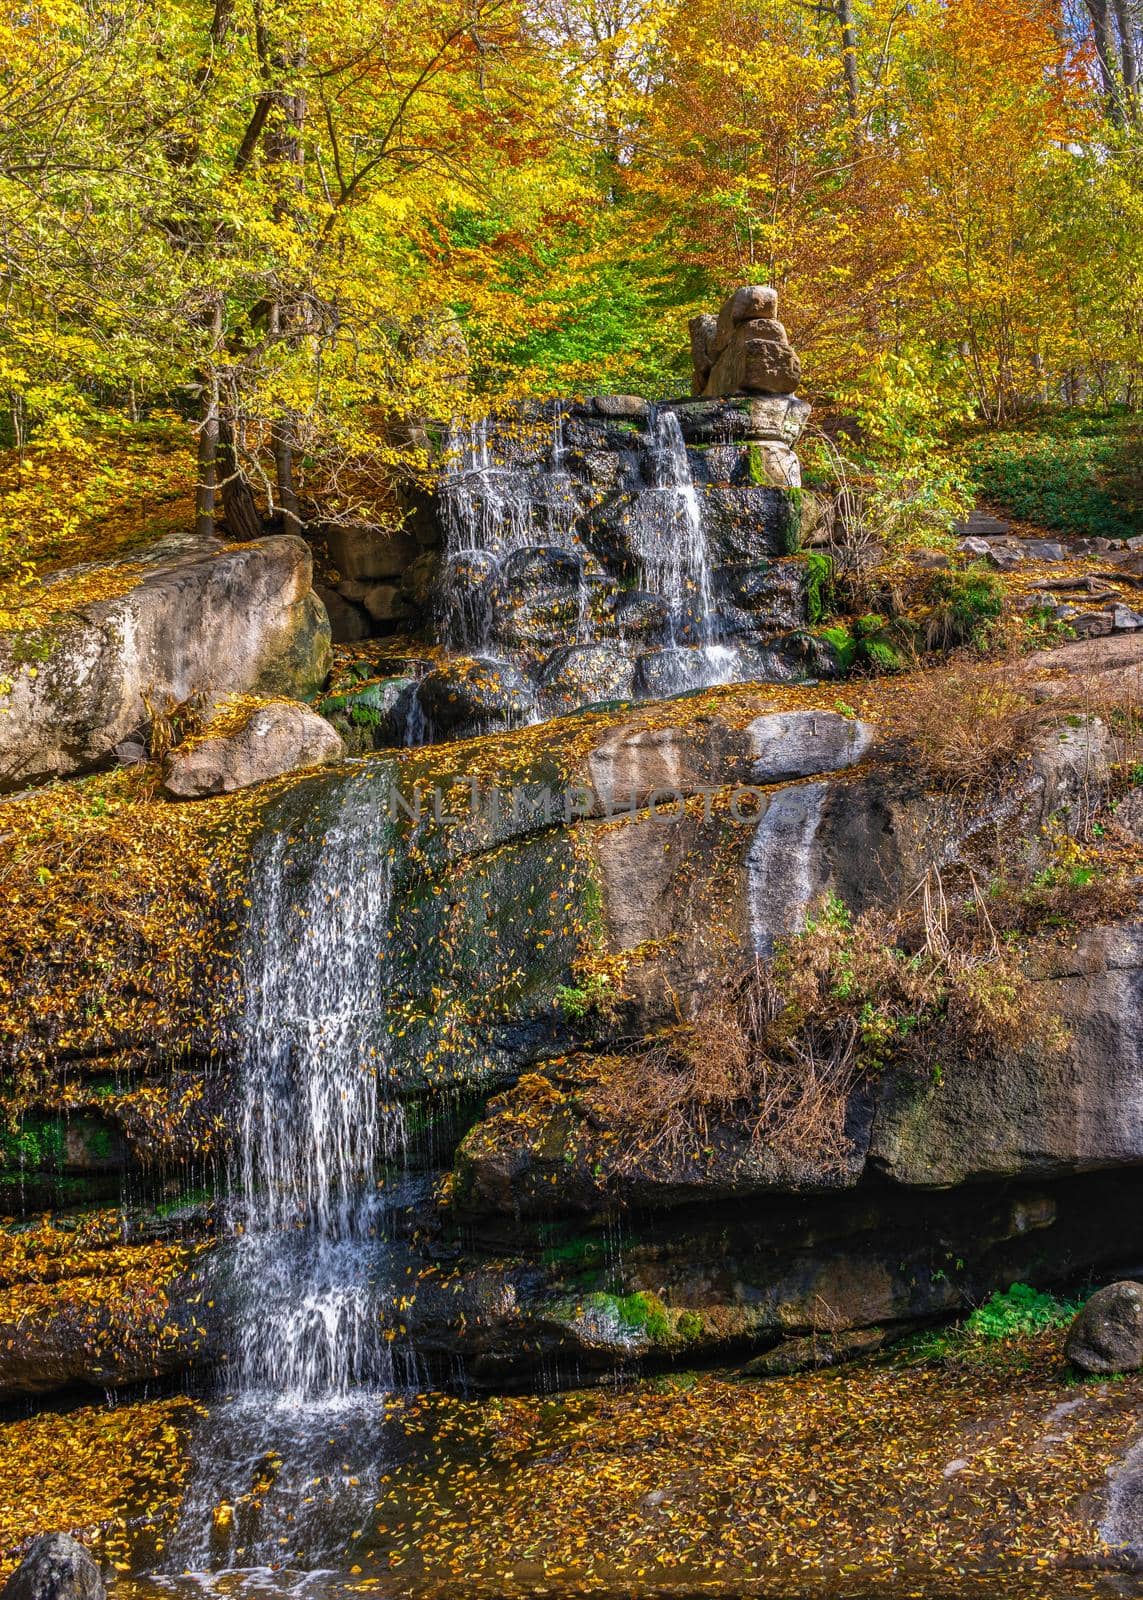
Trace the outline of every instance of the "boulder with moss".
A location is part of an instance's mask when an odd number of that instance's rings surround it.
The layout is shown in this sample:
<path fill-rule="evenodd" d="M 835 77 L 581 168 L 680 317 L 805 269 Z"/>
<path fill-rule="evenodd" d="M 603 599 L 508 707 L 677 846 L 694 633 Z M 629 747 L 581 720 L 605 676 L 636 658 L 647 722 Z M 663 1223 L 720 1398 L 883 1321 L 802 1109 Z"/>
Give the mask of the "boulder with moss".
<path fill-rule="evenodd" d="M 115 750 L 175 705 L 228 693 L 309 695 L 321 687 L 331 663 L 329 619 L 313 591 L 310 550 L 299 537 L 277 536 L 230 548 L 213 539 L 187 545 L 160 544 L 133 562 L 59 573 L 0 631 L 0 789 L 13 789 L 49 778 L 84 772 L 115 760 Z"/>
<path fill-rule="evenodd" d="M 1065 1347 L 1068 1359 L 1085 1372 L 1104 1375 L 1136 1371 L 1143 1368 L 1143 1284 L 1133 1281 L 1118 1281 L 1096 1292 L 1077 1315 L 1068 1333 Z"/>
<path fill-rule="evenodd" d="M 67 1533 L 52 1533 L 36 1538 L 2 1590 L 3 1600 L 105 1600 L 106 1590 L 100 1570 L 85 1548 Z"/>

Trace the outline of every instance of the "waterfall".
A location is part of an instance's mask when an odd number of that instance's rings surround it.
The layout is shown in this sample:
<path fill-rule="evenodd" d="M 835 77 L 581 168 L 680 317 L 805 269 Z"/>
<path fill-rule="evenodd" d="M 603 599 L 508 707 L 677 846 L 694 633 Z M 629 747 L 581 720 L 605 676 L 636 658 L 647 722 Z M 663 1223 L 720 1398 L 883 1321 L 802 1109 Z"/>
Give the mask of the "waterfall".
<path fill-rule="evenodd" d="M 440 486 L 446 548 L 451 553 L 482 551 L 499 555 L 535 544 L 565 542 L 571 538 L 576 508 L 567 490 L 562 409 L 555 405 L 547 439 L 530 438 L 523 428 L 517 436 L 484 418 L 462 427 L 454 426 L 449 432 L 445 469 Z"/>
<path fill-rule="evenodd" d="M 489 653 L 494 594 L 505 555 L 541 545 L 572 545 L 577 508 L 567 470 L 562 405 L 555 403 L 549 424 L 539 430 L 501 428 L 486 418 L 450 430 L 439 492 L 445 543 L 445 560 L 439 595 L 439 627 L 448 648 L 465 653 Z"/>
<path fill-rule="evenodd" d="M 368 1288 L 369 1259 L 382 1222 L 375 1173 L 380 1159 L 396 1155 L 401 1137 L 400 1112 L 383 1113 L 378 1092 L 387 978 L 384 960 L 391 890 L 388 820 L 367 783 L 351 780 L 342 794 L 341 808 L 311 854 L 311 841 L 280 829 L 266 837 L 255 860 L 252 887 L 258 921 L 251 927 L 244 968 L 243 1060 L 241 1065 L 237 1205 L 243 1218 L 238 1271 L 260 1285 L 237 1320 L 235 1356 L 242 1390 L 261 1389 L 302 1399 L 342 1394 L 363 1383 L 392 1381 Z"/>
<path fill-rule="evenodd" d="M 710 642 L 713 606 L 711 563 L 698 499 L 677 414 L 672 410 L 656 410 L 651 415 L 648 446 L 653 482 L 653 494 L 649 497 L 650 527 L 644 511 L 645 533 L 641 560 L 643 588 L 661 597 L 670 608 L 674 644 Z M 693 613 L 696 637 L 686 638 L 685 612 Z"/>
<path fill-rule="evenodd" d="M 677 408 L 656 406 L 593 425 L 575 408 L 567 416 L 558 403 L 527 419 L 479 421 L 452 430 L 439 491 L 445 550 L 436 599 L 439 634 L 448 651 L 510 664 L 546 691 L 549 671 L 562 671 L 557 652 L 572 644 L 599 647 L 581 701 L 634 694 L 653 699 L 753 678 L 785 680 L 794 670 L 786 659 L 760 647 L 743 612 L 719 612 L 713 552 Z M 634 579 L 639 602 L 654 596 L 650 619 L 630 638 L 618 616 L 622 592 Z M 577 560 L 575 593 L 568 577 L 571 555 Z M 714 516 L 734 515 L 714 497 Z"/>
<path fill-rule="evenodd" d="M 738 651 L 719 642 L 714 600 L 712 564 L 699 501 L 677 412 L 656 409 L 651 414 L 648 445 L 653 486 L 640 497 L 640 580 L 643 588 L 667 603 L 670 633 L 658 655 L 643 660 L 635 682 L 651 695 L 666 695 L 710 687 L 748 676 Z"/>
<path fill-rule="evenodd" d="M 179 1529 L 169 1551 L 168 1566 L 194 1568 L 281 1563 L 311 1567 L 338 1550 L 360 1516 L 379 1454 L 378 1394 L 394 1386 L 392 1347 L 383 1336 L 380 1313 L 398 1292 L 379 1166 L 402 1153 L 401 1113 L 385 1108 L 387 945 L 392 884 L 393 834 L 381 772 L 357 772 L 335 786 L 304 786 L 284 797 L 253 858 L 243 968 L 246 1002 L 238 1023 L 237 1127 L 229 1212 L 234 1237 L 228 1285 L 232 1308 L 229 1402 L 217 1405 L 199 1435 Z"/>
<path fill-rule="evenodd" d="M 520 474 L 510 463 L 495 457 L 487 418 L 450 430 L 446 468 L 440 489 L 448 552 L 475 551 L 498 552 L 518 548 L 531 542 L 532 504 Z"/>

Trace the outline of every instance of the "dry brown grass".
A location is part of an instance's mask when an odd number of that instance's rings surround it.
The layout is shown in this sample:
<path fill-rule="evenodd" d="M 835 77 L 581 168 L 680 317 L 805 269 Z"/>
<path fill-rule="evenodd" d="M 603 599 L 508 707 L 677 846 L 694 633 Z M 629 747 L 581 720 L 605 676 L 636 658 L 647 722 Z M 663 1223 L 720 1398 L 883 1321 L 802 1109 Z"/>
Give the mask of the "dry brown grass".
<path fill-rule="evenodd" d="M 1009 662 L 948 667 L 919 677 L 896 709 L 895 728 L 913 747 L 922 779 L 938 790 L 979 793 L 1029 755 L 1039 737 L 1050 727 L 1065 721 L 1069 707 L 1037 696 L 1033 683 Z"/>
<path fill-rule="evenodd" d="M 1031 671 L 1018 657 L 990 661 L 953 663 L 942 669 L 919 675 L 894 707 L 893 728 L 911 745 L 918 775 L 932 789 L 974 797 L 1010 779 L 1052 731 L 1092 729 L 1099 735 L 1090 741 L 1090 771 L 1083 777 L 1089 818 L 1105 803 L 1117 776 L 1138 760 L 1143 747 L 1143 705 L 1136 680 L 1106 675 L 1049 680 Z"/>
<path fill-rule="evenodd" d="M 782 1158 L 837 1171 L 844 1167 L 849 1145 L 845 1132 L 847 1107 L 856 1079 L 851 1041 L 836 1039 L 820 1054 L 813 1040 L 793 1050 L 775 1051 L 769 1045 L 785 1003 L 770 969 L 757 962 L 730 972 L 705 997 L 690 1020 L 681 1021 L 650 1040 L 644 1048 L 621 1059 L 618 1075 L 608 1086 L 609 1103 L 618 1111 L 621 1125 L 633 1131 L 632 1156 L 660 1155 L 668 1159 L 684 1158 L 709 1146 L 716 1126 L 730 1124 L 747 1129 L 752 1144 L 769 1143 Z"/>
<path fill-rule="evenodd" d="M 1058 1051 L 1066 1041 L 1058 1020 L 1043 1012 L 1017 954 L 1003 947 L 982 893 L 950 906 L 935 872 L 925 879 L 907 905 L 894 912 L 872 909 L 855 920 L 838 900 L 827 896 L 800 934 L 789 940 L 769 965 L 756 961 L 728 971 L 687 1016 L 625 1058 L 610 1092 L 640 1160 L 650 1151 L 671 1158 L 691 1156 L 709 1146 L 717 1126 L 731 1125 L 778 1159 L 827 1173 L 844 1169 L 850 1145 L 846 1130 L 848 1107 L 859 1084 L 893 1068 L 932 1078 L 1016 1050 Z"/>

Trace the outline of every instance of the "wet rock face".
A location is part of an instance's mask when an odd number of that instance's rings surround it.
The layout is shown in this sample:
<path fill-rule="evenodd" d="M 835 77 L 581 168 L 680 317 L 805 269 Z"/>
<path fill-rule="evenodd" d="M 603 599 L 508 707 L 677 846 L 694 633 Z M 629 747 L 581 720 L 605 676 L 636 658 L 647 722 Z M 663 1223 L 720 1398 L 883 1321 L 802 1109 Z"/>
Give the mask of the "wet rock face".
<path fill-rule="evenodd" d="M 53 776 L 69 776 L 111 761 L 115 747 L 148 725 L 151 707 L 232 693 L 306 695 L 319 688 L 330 667 L 330 623 L 311 585 L 312 565 L 309 549 L 301 539 L 281 535 L 228 551 L 213 538 L 181 552 L 158 547 L 140 572 L 125 570 L 123 595 L 65 611 L 39 628 L 0 635 L 0 680 L 9 681 L 0 719 L 0 791 Z M 57 581 L 66 606 L 65 573 Z"/>
<path fill-rule="evenodd" d="M 542 675 L 543 705 L 547 715 L 557 715 L 585 704 L 629 699 L 634 691 L 635 667 L 631 653 L 614 644 L 571 645 L 557 650 L 547 658 Z"/>
<path fill-rule="evenodd" d="M 418 685 L 417 699 L 434 735 L 443 738 L 462 738 L 518 726 L 529 721 L 536 710 L 536 690 L 531 680 L 511 665 L 490 656 L 470 659 L 460 658 L 428 674 Z"/>
<path fill-rule="evenodd" d="M 946 1193 L 869 1187 L 813 1197 L 772 1194 L 736 1204 L 716 1197 L 680 1205 L 668 1212 L 640 1208 L 625 1219 L 621 1262 L 605 1231 L 581 1217 L 559 1220 L 547 1211 L 540 1244 L 537 1223 L 513 1217 L 493 1226 L 501 1195 L 492 1187 L 480 1193 L 480 1222 L 469 1213 L 447 1285 L 421 1291 L 409 1316 L 418 1348 L 439 1372 L 459 1358 L 472 1382 L 487 1388 L 527 1386 L 543 1371 L 570 1383 L 628 1366 L 637 1358 L 651 1365 L 689 1364 L 751 1350 L 764 1352 L 762 1371 L 804 1370 L 855 1347 L 869 1349 L 925 1322 L 966 1312 L 1016 1280 L 1065 1285 L 1079 1262 L 1110 1265 L 1130 1258 L 1143 1242 L 1138 1175 L 1126 1174 L 1117 1182 L 1104 1174 L 1073 1179 L 1054 1187 L 980 1185 Z M 563 1156 L 552 1148 L 552 1171 Z"/>
<path fill-rule="evenodd" d="M 1143 1367 L 1143 1284 L 1132 1281 L 1121 1281 L 1107 1286 L 1093 1295 L 1075 1319 L 1066 1340 L 1066 1354 L 1073 1364 L 1092 1374 L 1110 1374 L 1136 1371 Z"/>
<path fill-rule="evenodd" d="M 67 1534 L 55 1533 L 42 1536 L 35 1541 L 0 1593 L 2 1600 L 105 1600 L 106 1590 L 98 1567 L 83 1546 Z"/>
<path fill-rule="evenodd" d="M 810 408 L 789 397 L 671 402 L 655 408 L 636 397 L 611 396 L 569 406 L 546 405 L 510 418 L 492 419 L 453 436 L 436 503 L 443 552 L 435 606 L 439 634 L 453 651 L 496 658 L 529 678 L 544 704 L 565 711 L 604 698 L 674 694 L 696 686 L 754 679 L 787 681 L 796 674 L 774 641 L 806 624 L 805 570 L 795 559 L 802 508 L 791 495 L 801 480 L 794 447 Z M 571 649 L 594 661 L 578 700 L 566 653 Z M 672 673 L 661 655 L 676 649 L 700 652 L 689 667 L 681 657 Z"/>

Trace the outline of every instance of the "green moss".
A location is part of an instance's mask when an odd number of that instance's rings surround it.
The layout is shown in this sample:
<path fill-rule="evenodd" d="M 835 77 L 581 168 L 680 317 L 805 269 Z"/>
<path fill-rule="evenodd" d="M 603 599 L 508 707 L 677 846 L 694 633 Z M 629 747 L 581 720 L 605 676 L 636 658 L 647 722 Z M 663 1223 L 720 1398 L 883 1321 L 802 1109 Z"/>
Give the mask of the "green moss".
<path fill-rule="evenodd" d="M 100 1161 L 110 1160 L 112 1155 L 112 1143 L 109 1130 L 103 1127 L 90 1129 L 84 1140 L 86 1152 L 92 1159 Z"/>
<path fill-rule="evenodd" d="M 820 623 L 835 609 L 834 580 L 834 561 L 826 552 L 814 550 L 806 555 L 806 587 L 808 618 L 811 625 Z"/>
<path fill-rule="evenodd" d="M 343 715 L 353 726 L 373 728 L 379 726 L 386 720 L 388 713 L 383 701 L 383 684 L 379 682 L 353 691 L 326 696 L 317 704 L 317 709 L 322 716 L 332 719 Z"/>
<path fill-rule="evenodd" d="M 784 539 L 786 554 L 795 554 L 800 550 L 804 508 L 804 491 L 800 488 L 792 488 L 786 492 L 786 500 L 787 512 Z"/>
<path fill-rule="evenodd" d="M 65 1131 L 62 1119 L 28 1115 L 17 1127 L 6 1130 L 0 1138 L 0 1158 L 5 1166 L 36 1170 L 47 1170 L 62 1165 L 65 1148 Z"/>
<path fill-rule="evenodd" d="M 602 938 L 606 931 L 603 890 L 593 870 L 585 878 L 582 885 L 580 901 L 583 919 L 591 931 Z"/>
<path fill-rule="evenodd" d="M 681 1313 L 678 1318 L 676 1326 L 676 1332 L 681 1339 L 687 1342 L 692 1342 L 702 1336 L 704 1329 L 703 1319 L 697 1312 L 687 1310 Z"/>
<path fill-rule="evenodd" d="M 817 629 L 817 636 L 827 641 L 837 653 L 839 667 L 844 671 L 850 670 L 857 659 L 857 641 L 849 628 L 841 624 L 837 624 Z"/>
<path fill-rule="evenodd" d="M 901 670 L 904 664 L 898 652 L 890 644 L 880 640 L 871 640 L 864 645 L 864 652 L 870 664 L 880 670 L 888 672 Z"/>
<path fill-rule="evenodd" d="M 934 605 L 927 624 L 927 634 L 931 644 L 945 649 L 967 643 L 982 646 L 1003 609 L 1004 590 L 999 576 L 978 562 L 963 569 L 936 573 L 931 590 Z"/>
<path fill-rule="evenodd" d="M 592 1235 L 580 1235 L 546 1248 L 541 1252 L 541 1260 L 546 1266 L 575 1267 L 589 1266 L 599 1261 L 605 1254 L 604 1241 Z"/>
<path fill-rule="evenodd" d="M 644 1332 L 652 1343 L 663 1343 L 669 1340 L 671 1330 L 666 1307 L 658 1297 L 648 1291 L 636 1291 L 625 1296 L 613 1297 L 616 1312 L 620 1322 L 628 1328 Z"/>
<path fill-rule="evenodd" d="M 868 665 L 880 671 L 899 671 L 904 664 L 897 650 L 888 637 L 888 624 L 884 616 L 877 613 L 868 613 L 856 619 L 853 626 L 858 656 Z"/>

